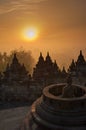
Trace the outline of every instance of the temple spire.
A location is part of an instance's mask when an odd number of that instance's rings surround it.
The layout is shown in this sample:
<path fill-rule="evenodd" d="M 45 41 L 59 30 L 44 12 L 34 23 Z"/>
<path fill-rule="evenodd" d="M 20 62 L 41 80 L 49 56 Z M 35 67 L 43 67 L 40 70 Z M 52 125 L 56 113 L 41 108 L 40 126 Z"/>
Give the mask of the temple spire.
<path fill-rule="evenodd" d="M 80 50 L 80 55 L 82 55 L 82 50 Z"/>
<path fill-rule="evenodd" d="M 47 52 L 47 56 L 49 56 L 49 52 Z"/>
<path fill-rule="evenodd" d="M 13 60 L 12 59 L 13 65 L 15 62 L 15 64 L 19 63 L 17 58 L 16 53 L 14 53 Z"/>
<path fill-rule="evenodd" d="M 80 53 L 77 60 L 76 64 L 79 65 L 85 65 L 86 63 L 85 59 L 82 53 L 82 50 L 80 50 Z"/>
<path fill-rule="evenodd" d="M 40 52 L 40 57 L 42 57 L 42 52 Z"/>
<path fill-rule="evenodd" d="M 38 64 L 41 63 L 45 62 L 44 61 L 44 57 L 42 56 L 42 52 L 40 52 L 39 61 L 38 59 Z"/>
<path fill-rule="evenodd" d="M 76 65 L 74 59 L 72 59 L 72 61 L 69 67 L 68 71 L 70 72 L 74 72 L 76 68 Z"/>
<path fill-rule="evenodd" d="M 45 62 L 49 64 L 52 64 L 52 60 L 49 54 L 49 52 L 47 52 L 47 56 L 46 57 Z"/>

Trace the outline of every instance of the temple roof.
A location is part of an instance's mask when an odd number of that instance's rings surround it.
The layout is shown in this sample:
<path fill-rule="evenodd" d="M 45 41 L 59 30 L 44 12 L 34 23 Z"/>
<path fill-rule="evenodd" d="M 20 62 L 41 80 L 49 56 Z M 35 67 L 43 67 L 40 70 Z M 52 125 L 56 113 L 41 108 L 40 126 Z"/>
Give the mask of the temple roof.
<path fill-rule="evenodd" d="M 69 71 L 74 71 L 76 67 L 76 65 L 74 59 L 72 59 L 72 61 L 69 67 Z"/>
<path fill-rule="evenodd" d="M 77 60 L 76 65 L 85 65 L 86 63 L 85 59 L 82 53 L 82 50 L 80 50 L 80 53 Z"/>
<path fill-rule="evenodd" d="M 23 65 L 20 64 L 17 58 L 16 54 L 14 54 L 12 61 L 13 62 L 9 65 L 8 63 L 5 71 L 4 74 L 6 75 L 4 76 L 11 75 L 9 74 L 14 75 L 16 74 L 21 76 L 21 74 L 24 75 L 26 74 L 27 76 L 28 72 L 25 67 L 23 63 Z"/>
<path fill-rule="evenodd" d="M 43 58 L 41 51 L 40 54 L 38 62 L 44 62 L 44 56 Z"/>
<path fill-rule="evenodd" d="M 47 52 L 47 55 L 45 61 L 47 63 L 51 63 L 52 65 L 52 61 L 51 58 L 49 54 L 49 52 Z"/>

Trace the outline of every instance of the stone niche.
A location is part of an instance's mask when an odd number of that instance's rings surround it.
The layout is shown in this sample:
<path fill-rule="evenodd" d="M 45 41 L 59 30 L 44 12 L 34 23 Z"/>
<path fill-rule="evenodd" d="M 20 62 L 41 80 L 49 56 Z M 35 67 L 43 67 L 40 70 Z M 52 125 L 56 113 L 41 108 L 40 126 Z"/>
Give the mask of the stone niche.
<path fill-rule="evenodd" d="M 72 84 L 71 87 L 73 87 L 74 95 L 74 96 L 69 98 L 65 96 L 63 96 L 63 92 L 65 87 L 68 87 L 67 84 L 56 84 L 49 86 L 45 87 L 43 91 L 43 95 L 37 100 L 34 102 L 31 108 L 30 112 L 27 116 L 26 121 L 23 125 L 22 129 L 20 130 L 86 130 L 86 89 L 85 87 Z M 70 93 L 71 89 L 69 92 Z"/>

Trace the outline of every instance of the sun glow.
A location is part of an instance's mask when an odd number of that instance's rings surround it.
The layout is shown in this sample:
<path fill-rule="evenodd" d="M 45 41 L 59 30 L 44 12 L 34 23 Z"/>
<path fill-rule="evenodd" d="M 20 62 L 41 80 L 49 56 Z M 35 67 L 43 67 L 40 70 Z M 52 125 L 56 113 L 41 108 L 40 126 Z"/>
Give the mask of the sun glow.
<path fill-rule="evenodd" d="M 35 40 L 38 36 L 38 30 L 37 29 L 32 27 L 33 28 L 26 28 L 23 33 L 23 36 L 25 40 L 31 40 L 31 41 Z"/>

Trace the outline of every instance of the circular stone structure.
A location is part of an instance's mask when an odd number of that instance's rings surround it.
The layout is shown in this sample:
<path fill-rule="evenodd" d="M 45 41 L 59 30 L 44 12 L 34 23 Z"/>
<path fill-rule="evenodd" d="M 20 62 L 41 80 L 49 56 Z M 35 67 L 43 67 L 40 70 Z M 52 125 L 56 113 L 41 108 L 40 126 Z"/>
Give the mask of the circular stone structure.
<path fill-rule="evenodd" d="M 75 85 L 74 84 L 70 86 L 73 88 L 73 93 L 71 93 L 75 96 L 69 96 L 69 97 L 66 94 L 64 97 L 65 90 L 66 88 L 66 93 L 70 93 L 68 94 L 70 95 L 71 91 L 69 88 L 70 91 L 67 91 L 68 84 L 55 84 L 53 85 L 52 85 L 45 87 L 43 91 L 43 95 L 37 100 L 34 102 L 31 108 L 30 112 L 27 116 L 24 123 L 22 129 L 20 130 L 86 130 L 86 88 L 81 86 Z"/>

